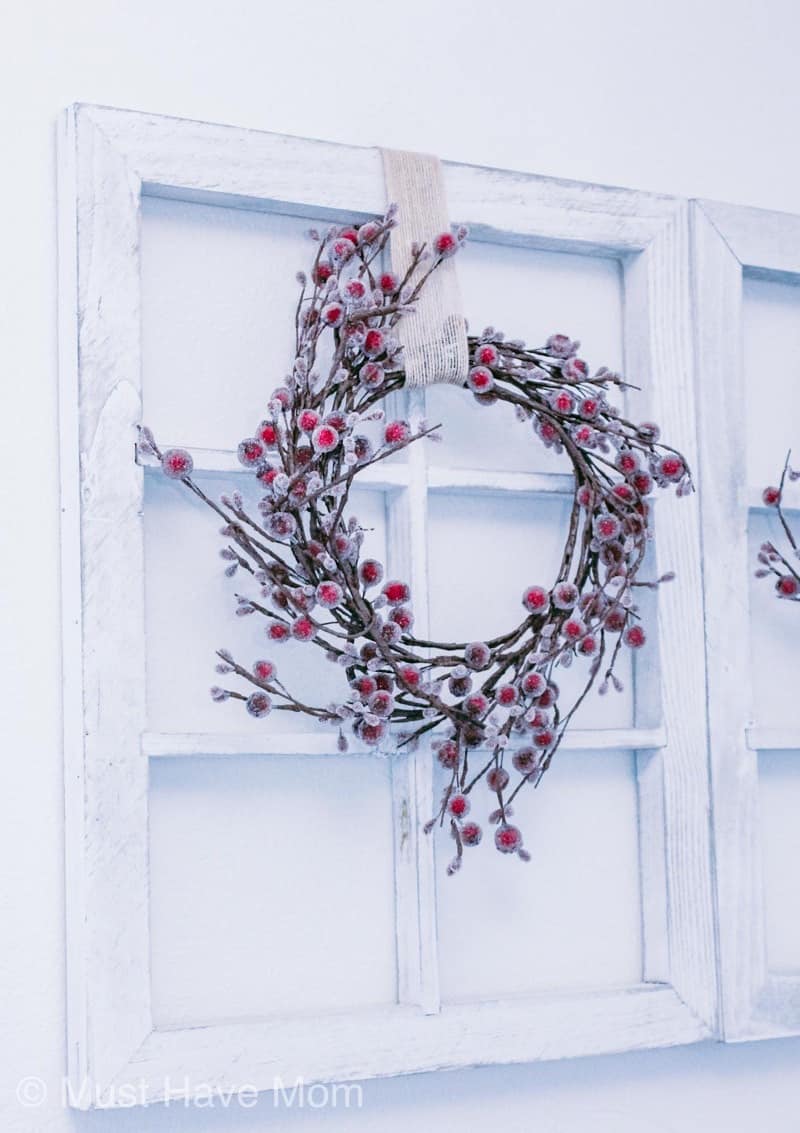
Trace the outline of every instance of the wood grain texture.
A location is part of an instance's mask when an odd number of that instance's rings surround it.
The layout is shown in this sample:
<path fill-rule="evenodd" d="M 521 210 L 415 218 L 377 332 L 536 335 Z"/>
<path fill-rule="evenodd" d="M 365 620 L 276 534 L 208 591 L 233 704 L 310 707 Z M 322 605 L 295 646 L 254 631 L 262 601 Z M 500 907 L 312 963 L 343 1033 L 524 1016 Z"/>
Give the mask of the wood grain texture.
<path fill-rule="evenodd" d="M 696 206 L 713 227 L 747 274 L 758 278 L 785 279 L 795 282 L 800 273 L 800 216 L 792 214 L 707 200 L 697 201 Z"/>
<path fill-rule="evenodd" d="M 144 732 L 141 742 L 142 755 L 151 758 L 207 755 L 226 756 L 258 755 L 264 757 L 338 755 L 336 736 L 325 732 L 272 734 L 267 741 L 256 733 L 178 733 Z M 586 752 L 646 751 L 666 747 L 667 733 L 664 727 L 657 728 L 569 729 L 562 742 L 559 750 Z M 361 755 L 367 758 L 375 758 L 374 750 L 352 740 L 347 756 Z M 390 753 L 387 758 L 404 758 Z"/>
<path fill-rule="evenodd" d="M 201 1082 L 212 1088 L 236 1089 L 246 1085 L 265 1090 L 291 1086 L 296 1080 L 342 1082 L 362 1078 L 484 1065 L 491 1050 L 493 1063 L 516 1063 L 692 1043 L 709 1037 L 708 1029 L 687 1009 L 673 989 L 653 983 L 616 991 L 552 996 L 529 996 L 516 1001 L 447 1006 L 437 1015 L 426 1017 L 409 1008 L 314 1019 L 280 1018 L 266 1022 L 155 1032 L 134 1055 L 126 1073 L 111 1084 L 116 1091 L 126 1082 L 144 1082 L 149 1101 L 163 1096 L 165 1077 L 174 1084 Z M 363 1051 L 370 1051 L 367 1068 Z M 113 1092 L 108 1090 L 109 1104 L 113 1104 Z"/>
<path fill-rule="evenodd" d="M 68 577 L 79 570 L 80 607 L 73 608 L 77 585 L 65 596 L 64 617 L 80 629 L 69 628 L 69 640 L 83 655 L 69 657 L 65 746 L 70 883 L 67 887 L 70 962 L 70 1071 L 104 1082 L 112 1078 L 150 1031 L 147 846 L 147 764 L 138 757 L 139 737 L 145 724 L 142 473 L 131 458 L 140 409 L 138 233 L 139 184 L 125 162 L 88 119 L 69 116 L 61 134 L 61 162 L 75 195 L 62 195 L 62 322 L 78 327 L 76 346 L 66 326 L 61 363 L 61 392 L 63 468 L 63 514 L 70 553 L 80 557 L 67 565 Z M 73 869 L 82 874 L 72 888 Z M 78 464 L 80 504 L 76 498 Z"/>
<path fill-rule="evenodd" d="M 760 493 L 748 488 L 730 470 L 741 466 L 745 445 L 745 381 L 741 354 L 743 273 L 748 266 L 779 274 L 789 270 L 800 272 L 800 218 L 701 202 L 694 204 L 692 218 L 696 316 L 696 357 L 704 394 L 699 406 L 700 472 L 705 491 L 701 491 L 703 542 L 710 563 L 724 547 L 725 569 L 709 569 L 704 577 L 708 687 L 708 713 L 713 787 L 720 964 L 724 1037 L 733 1041 L 787 1033 L 787 1017 L 799 1019 L 779 1004 L 781 983 L 773 984 L 767 970 L 763 876 L 758 794 L 758 751 L 791 748 L 800 743 L 800 735 L 793 729 L 751 728 L 747 692 L 751 684 L 750 621 L 747 580 L 752 568 L 748 550 L 748 512 L 761 506 Z M 720 415 L 719 406 L 729 406 L 729 413 Z"/>
<path fill-rule="evenodd" d="M 658 592 L 659 677 L 663 716 L 668 725 L 668 744 L 663 753 L 663 784 L 670 979 L 677 992 L 712 1030 L 716 1025 L 716 965 L 711 863 L 709 774 L 706 739 L 706 694 L 698 497 L 660 504 L 656 526 L 655 573 L 674 570 L 678 580 Z M 691 468 L 697 469 L 696 414 L 692 379 L 693 365 L 690 308 L 687 205 L 675 201 L 670 218 L 645 251 L 625 264 L 625 366 L 628 379 L 647 390 L 650 409 L 666 437 L 685 454 Z"/>
<path fill-rule="evenodd" d="M 433 810 L 432 756 L 428 747 L 393 762 L 399 1006 L 387 1012 L 154 1032 L 150 1007 L 148 938 L 147 789 L 150 756 L 250 753 L 250 737 L 148 733 L 145 713 L 142 518 L 143 467 L 133 459 L 140 408 L 139 202 L 142 192 L 251 209 L 330 218 L 375 215 L 386 206 L 377 151 L 94 107 L 76 107 L 63 126 L 61 198 L 62 451 L 64 527 L 65 734 L 69 859 L 69 1049 L 75 1085 L 85 1076 L 112 1103 L 111 1087 L 144 1075 L 153 1101 L 166 1075 L 203 1084 L 236 1081 L 271 1089 L 274 1078 L 347 1079 L 446 1067 L 564 1057 L 697 1041 L 715 1033 L 715 993 L 697 511 L 693 501 L 658 509 L 658 569 L 677 568 L 680 580 L 659 600 L 663 722 L 647 719 L 647 727 L 571 733 L 565 748 L 664 749 L 640 765 L 641 829 L 647 909 L 644 971 L 655 982 L 627 989 L 440 1007 L 433 842 L 418 832 Z M 445 173 L 453 218 L 471 225 L 475 239 L 621 258 L 625 261 L 626 351 L 629 374 L 655 390 L 654 409 L 668 435 L 695 461 L 685 205 L 665 197 L 447 163 Z M 427 505 L 430 491 L 569 493 L 571 478 L 428 468 L 422 446 L 411 446 L 408 465 L 381 469 L 365 479 L 386 493 L 391 542 L 407 549 L 396 570 L 411 579 L 419 625 L 427 621 Z M 283 754 L 323 754 L 327 740 L 297 736 L 281 741 Z M 199 466 L 210 473 L 232 471 L 231 455 L 206 451 Z M 411 416 L 424 412 L 419 396 Z"/>

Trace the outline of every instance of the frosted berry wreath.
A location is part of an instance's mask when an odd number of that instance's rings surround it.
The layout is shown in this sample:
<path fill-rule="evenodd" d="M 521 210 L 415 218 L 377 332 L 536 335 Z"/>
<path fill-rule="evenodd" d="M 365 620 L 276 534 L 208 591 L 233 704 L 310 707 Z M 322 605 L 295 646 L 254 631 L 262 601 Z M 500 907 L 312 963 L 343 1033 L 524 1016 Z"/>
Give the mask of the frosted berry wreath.
<path fill-rule="evenodd" d="M 775 509 L 790 549 L 785 555 L 771 542 L 766 542 L 761 545 L 758 556 L 759 567 L 755 573 L 757 578 L 774 577 L 776 594 L 781 599 L 791 601 L 800 601 L 800 570 L 788 560 L 787 554 L 800 560 L 800 549 L 796 538 L 787 520 L 784 510 L 784 491 L 787 480 L 794 481 L 800 479 L 800 470 L 793 469 L 790 465 L 791 452 L 786 457 L 779 485 L 765 488 L 762 495 L 763 502 L 770 508 Z"/>
<path fill-rule="evenodd" d="M 405 375 L 396 330 L 436 268 L 463 245 L 465 229 L 439 234 L 429 248 L 416 245 L 404 279 L 380 268 L 397 211 L 391 207 L 382 220 L 311 234 L 318 247 L 309 278 L 300 273 L 292 376 L 269 398 L 267 414 L 253 436 L 239 444 L 239 460 L 255 476 L 263 493 L 255 515 L 237 493 L 212 501 L 194 481 L 192 457 L 185 449 L 160 450 L 150 430 L 141 429 L 141 447 L 158 457 L 164 472 L 201 498 L 221 518 L 227 574 L 245 573 L 248 593 L 237 594 L 237 614 L 263 617 L 270 647 L 292 641 L 321 649 L 342 667 L 346 685 L 340 704 L 302 704 L 284 684 L 272 658 L 243 664 L 221 649 L 217 673 L 240 678 L 252 691 L 213 687 L 215 701 L 238 700 L 256 718 L 274 711 L 301 712 L 339 728 L 339 750 L 347 750 L 346 730 L 368 745 L 412 745 L 441 725 L 432 746 L 448 777 L 438 810 L 427 826 L 448 822 L 457 849 L 448 871 L 459 869 L 464 847 L 479 844 L 483 830 L 470 816 L 472 794 L 483 780 L 497 803 L 489 817 L 498 850 L 528 860 L 521 831 L 512 823 L 514 798 L 525 783 L 537 784 L 549 766 L 576 709 L 599 677 L 599 692 L 622 687 L 613 669 L 622 648 L 642 648 L 646 639 L 635 597 L 637 588 L 659 585 L 638 579 L 649 536 L 649 496 L 655 487 L 676 486 L 679 497 L 692 490 L 690 474 L 682 455 L 660 443 L 655 424 L 633 425 L 608 401 L 608 390 L 627 384 L 604 367 L 593 374 L 577 353 L 578 343 L 558 333 L 537 349 L 490 329 L 469 339 L 469 389 L 482 406 L 507 401 L 542 444 L 567 454 L 575 476 L 575 492 L 560 568 L 554 581 L 532 582 L 521 597 L 521 622 L 489 641 L 435 642 L 414 636 L 413 596 L 405 580 L 385 577 L 382 563 L 360 556 L 364 531 L 347 509 L 349 493 L 364 468 L 427 436 L 440 427 L 384 419 L 381 402 L 404 386 Z M 554 670 L 577 660 L 587 666 L 583 691 L 568 707 L 560 701 Z M 381 421 L 382 440 L 374 446 L 364 433 L 364 421 Z"/>

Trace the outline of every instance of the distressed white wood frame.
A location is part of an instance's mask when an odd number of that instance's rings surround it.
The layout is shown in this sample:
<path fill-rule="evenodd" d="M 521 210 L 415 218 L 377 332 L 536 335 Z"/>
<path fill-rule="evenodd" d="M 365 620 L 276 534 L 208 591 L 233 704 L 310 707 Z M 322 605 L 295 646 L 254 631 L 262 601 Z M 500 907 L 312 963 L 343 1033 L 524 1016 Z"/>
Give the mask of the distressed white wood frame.
<path fill-rule="evenodd" d="M 742 340 L 743 277 L 800 284 L 800 216 L 698 200 L 692 208 L 693 252 L 696 299 L 697 370 L 704 394 L 699 400 L 701 482 L 709 488 L 700 492 L 704 547 L 725 549 L 724 569 L 708 570 L 705 580 L 709 713 L 723 1036 L 730 1041 L 800 1034 L 800 976 L 774 975 L 768 969 L 758 794 L 758 752 L 796 749 L 800 759 L 800 728 L 772 729 L 750 719 L 746 694 L 751 678 L 748 580 L 754 568 L 748 553 L 749 514 L 764 509 L 760 490 L 730 471 L 741 466 L 747 445 Z M 719 414 L 719 406 L 729 407 L 727 416 Z"/>
<path fill-rule="evenodd" d="M 379 152 L 238 129 L 80 105 L 66 112 L 60 131 L 61 386 L 67 850 L 69 1071 L 74 1087 L 89 1082 L 88 1103 L 113 1106 L 120 1087 L 133 1082 L 148 1101 L 162 1097 L 166 1085 L 274 1088 L 275 1080 L 343 1080 L 477 1064 L 518 1062 L 691 1043 L 716 1034 L 716 1009 L 698 510 L 694 500 L 659 504 L 656 570 L 676 568 L 680 581 L 659 594 L 660 703 L 663 725 L 645 727 L 571 735 L 568 746 L 637 752 L 643 907 L 642 982 L 630 987 L 455 1006 L 438 1002 L 433 849 L 419 829 L 431 812 L 432 761 L 429 749 L 396 761 L 394 776 L 397 902 L 398 1004 L 387 1010 L 164 1030 L 154 1029 L 150 1006 L 147 843 L 149 759 L 165 755 L 254 752 L 268 756 L 250 737 L 151 734 L 146 726 L 142 514 L 144 468 L 134 460 L 135 428 L 140 419 L 140 205 L 142 194 L 329 219 L 374 216 L 386 207 Z M 671 198 L 448 163 L 445 178 L 452 218 L 470 225 L 472 239 L 618 259 L 624 265 L 626 374 L 652 391 L 651 413 L 695 463 L 687 204 Z M 414 592 L 424 595 L 427 492 L 448 489 L 528 493 L 572 491 L 570 477 L 428 469 L 419 446 L 411 446 L 408 470 L 386 466 L 372 471 L 373 487 L 394 494 L 394 545 L 404 545 Z M 269 741 L 272 752 L 334 753 L 327 738 L 294 736 Z M 231 470 L 232 454 L 195 451 L 198 468 Z"/>

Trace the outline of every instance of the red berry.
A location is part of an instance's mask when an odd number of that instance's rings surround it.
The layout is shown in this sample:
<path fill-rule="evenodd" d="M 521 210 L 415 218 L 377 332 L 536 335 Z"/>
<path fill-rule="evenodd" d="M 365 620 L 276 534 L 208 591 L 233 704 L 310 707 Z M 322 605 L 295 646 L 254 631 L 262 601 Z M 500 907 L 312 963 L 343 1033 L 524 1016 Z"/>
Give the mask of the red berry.
<path fill-rule="evenodd" d="M 312 620 L 304 616 L 296 619 L 293 623 L 291 629 L 292 636 L 298 641 L 305 642 L 312 640 L 316 632 L 316 627 Z"/>
<path fill-rule="evenodd" d="M 271 707 L 271 699 L 264 691 L 256 691 L 249 696 L 246 702 L 246 708 L 249 713 L 256 717 L 262 717 L 269 714 Z"/>
<path fill-rule="evenodd" d="M 441 765 L 448 769 L 454 769 L 458 764 L 459 753 L 457 744 L 452 740 L 448 740 L 441 743 L 437 751 L 437 758 Z"/>
<path fill-rule="evenodd" d="M 766 505 L 771 507 L 776 506 L 781 502 L 781 493 L 779 488 L 770 485 L 769 487 L 765 488 L 762 494 L 763 501 Z"/>
<path fill-rule="evenodd" d="M 489 789 L 496 792 L 500 792 L 507 787 L 509 780 L 509 775 L 506 769 L 501 767 L 493 767 L 488 771 L 486 779 Z"/>
<path fill-rule="evenodd" d="M 465 816 L 470 811 L 470 802 L 466 795 L 462 794 L 455 794 L 448 800 L 447 808 L 450 814 L 458 818 Z"/>
<path fill-rule="evenodd" d="M 685 472 L 685 466 L 683 460 L 675 454 L 669 454 L 661 458 L 658 464 L 658 469 L 662 477 L 669 481 L 675 482 L 681 479 Z"/>
<path fill-rule="evenodd" d="M 505 707 L 513 706 L 517 700 L 517 690 L 512 684 L 506 684 L 499 687 L 496 696 L 497 703 Z"/>
<path fill-rule="evenodd" d="M 259 438 L 265 446 L 271 448 L 277 446 L 278 436 L 278 430 L 273 422 L 265 420 L 260 424 L 258 434 Z"/>
<path fill-rule="evenodd" d="M 362 562 L 359 568 L 359 576 L 363 585 L 368 586 L 376 585 L 382 581 L 384 571 L 381 563 L 373 559 L 367 559 Z"/>
<path fill-rule="evenodd" d="M 512 762 L 515 769 L 525 776 L 529 775 L 538 768 L 541 757 L 539 753 L 532 748 L 526 747 L 518 750 L 512 758 Z"/>
<path fill-rule="evenodd" d="M 477 693 L 467 698 L 464 705 L 467 712 L 472 716 L 478 717 L 483 715 L 488 710 L 488 702 L 486 697 L 482 693 Z"/>
<path fill-rule="evenodd" d="M 552 729 L 548 727 L 542 727 L 534 731 L 532 737 L 534 745 L 541 749 L 549 748 L 553 743 L 555 739 L 555 735 Z"/>
<path fill-rule="evenodd" d="M 384 369 L 379 363 L 373 362 L 367 362 L 361 369 L 359 373 L 359 381 L 369 389 L 377 389 L 383 384 L 385 377 Z"/>
<path fill-rule="evenodd" d="M 562 630 L 563 634 L 568 640 L 575 641 L 579 640 L 586 632 L 586 627 L 580 618 L 573 616 L 566 620 L 563 625 Z"/>
<path fill-rule="evenodd" d="M 363 349 L 365 354 L 372 357 L 376 356 L 384 352 L 385 348 L 385 337 L 382 331 L 373 328 L 367 332 L 364 340 Z"/>
<path fill-rule="evenodd" d="M 404 633 L 408 633 L 414 625 L 414 618 L 412 610 L 406 606 L 399 606 L 394 609 L 390 615 L 391 620 L 400 627 Z"/>
<path fill-rule="evenodd" d="M 361 696 L 366 699 L 372 695 L 377 690 L 377 681 L 371 676 L 367 675 L 363 675 L 356 680 L 355 687 Z"/>
<path fill-rule="evenodd" d="M 615 633 L 621 632 L 625 625 L 627 620 L 627 614 L 623 607 L 613 607 L 606 615 L 604 621 L 604 628 L 610 632 Z"/>
<path fill-rule="evenodd" d="M 537 672 L 530 672 L 523 678 L 522 687 L 526 694 L 535 697 L 540 696 L 546 687 L 546 681 L 543 675 Z"/>
<path fill-rule="evenodd" d="M 458 249 L 458 243 L 454 235 L 449 232 L 444 232 L 437 236 L 433 242 L 435 250 L 440 257 L 448 257 L 454 254 Z"/>
<path fill-rule="evenodd" d="M 320 416 L 316 411 L 309 409 L 305 409 L 301 413 L 298 419 L 298 424 L 300 429 L 305 432 L 311 434 L 320 422 Z"/>
<path fill-rule="evenodd" d="M 499 353 L 496 347 L 490 343 L 478 344 L 474 354 L 474 359 L 477 364 L 490 367 L 496 365 L 499 359 Z"/>
<path fill-rule="evenodd" d="M 322 261 L 312 270 L 311 277 L 313 282 L 318 286 L 327 281 L 331 276 L 333 272 L 332 265 L 326 261 Z"/>
<path fill-rule="evenodd" d="M 341 587 L 338 583 L 331 581 L 326 581 L 319 584 L 316 589 L 316 598 L 320 605 L 326 608 L 333 608 L 341 603 L 343 596 L 343 592 Z"/>
<path fill-rule="evenodd" d="M 470 821 L 463 824 L 460 831 L 462 843 L 466 846 L 475 846 L 480 843 L 482 836 L 482 829 L 477 823 Z"/>
<path fill-rule="evenodd" d="M 344 285 L 343 290 L 346 297 L 352 301 L 358 302 L 364 298 L 366 294 L 366 287 L 364 283 L 361 279 L 356 277 L 349 280 Z"/>
<path fill-rule="evenodd" d="M 316 451 L 326 453 L 331 451 L 336 448 L 339 443 L 339 435 L 336 430 L 329 425 L 325 424 L 315 428 L 312 437 L 312 442 Z"/>
<path fill-rule="evenodd" d="M 267 627 L 266 632 L 269 639 L 275 643 L 284 643 L 289 637 L 289 627 L 282 623 L 276 621 L 270 623 Z"/>
<path fill-rule="evenodd" d="M 193 459 L 187 451 L 182 449 L 170 449 L 161 456 L 161 466 L 164 474 L 170 478 L 179 479 L 190 475 L 193 469 Z"/>
<path fill-rule="evenodd" d="M 417 669 L 410 665 L 404 665 L 399 667 L 399 676 L 402 682 L 409 688 L 414 689 L 418 687 L 420 683 L 420 674 Z"/>
<path fill-rule="evenodd" d="M 273 662 L 268 660 L 259 660 L 254 663 L 253 668 L 254 677 L 264 682 L 269 682 L 276 674 L 276 668 Z"/>
<path fill-rule="evenodd" d="M 575 405 L 575 400 L 572 394 L 567 391 L 562 391 L 557 392 L 552 399 L 553 408 L 558 412 L 562 414 L 570 414 L 574 411 Z"/>
<path fill-rule="evenodd" d="M 390 605 L 400 605 L 410 600 L 410 588 L 406 583 L 398 580 L 391 580 L 386 583 L 383 589 L 383 593 Z"/>
<path fill-rule="evenodd" d="M 392 294 L 399 288 L 399 278 L 396 274 L 389 272 L 381 273 L 379 283 L 381 291 L 385 294 Z"/>
<path fill-rule="evenodd" d="M 366 722 L 362 720 L 357 725 L 357 733 L 364 742 L 371 746 L 376 746 L 383 738 L 386 732 L 386 724 L 382 721 L 378 721 L 374 724 Z"/>
<path fill-rule="evenodd" d="M 473 642 L 466 646 L 464 655 L 466 664 L 472 669 L 479 670 L 486 668 L 491 660 L 491 651 L 486 643 L 480 642 Z"/>
<path fill-rule="evenodd" d="M 616 462 L 617 468 L 626 476 L 631 476 L 636 472 L 639 466 L 639 458 L 637 453 L 631 450 L 622 450 L 618 455 Z"/>
<path fill-rule="evenodd" d="M 646 643 L 646 635 L 642 626 L 638 624 L 634 624 L 627 629 L 623 636 L 624 643 L 631 648 L 636 649 L 640 648 Z"/>
<path fill-rule="evenodd" d="M 531 586 L 524 592 L 522 600 L 524 606 L 531 614 L 542 614 L 546 613 L 550 605 L 550 597 L 549 592 L 540 586 Z"/>
<path fill-rule="evenodd" d="M 778 580 L 776 584 L 776 588 L 780 596 L 788 598 L 792 598 L 796 597 L 800 589 L 800 585 L 797 580 L 791 575 L 783 575 Z"/>
<path fill-rule="evenodd" d="M 494 379 L 490 370 L 484 366 L 477 366 L 470 371 L 468 376 L 467 383 L 469 387 L 474 393 L 483 394 L 488 392 L 494 387 Z"/>
<path fill-rule="evenodd" d="M 341 303 L 335 301 L 325 305 L 322 309 L 321 314 L 322 319 L 327 325 L 335 328 L 341 326 L 344 319 L 345 311 Z"/>
<path fill-rule="evenodd" d="M 409 424 L 404 421 L 393 421 L 386 425 L 384 432 L 384 439 L 386 444 L 391 445 L 399 445 L 408 441 L 411 436 L 411 429 Z"/>
<path fill-rule="evenodd" d="M 498 850 L 503 853 L 514 853 L 518 851 L 522 845 L 522 835 L 518 828 L 503 822 L 497 829 L 495 833 L 495 844 Z"/>
<path fill-rule="evenodd" d="M 392 713 L 394 706 L 394 700 L 391 692 L 382 689 L 378 689 L 369 698 L 368 705 L 371 712 L 375 715 L 381 717 L 388 717 Z"/>

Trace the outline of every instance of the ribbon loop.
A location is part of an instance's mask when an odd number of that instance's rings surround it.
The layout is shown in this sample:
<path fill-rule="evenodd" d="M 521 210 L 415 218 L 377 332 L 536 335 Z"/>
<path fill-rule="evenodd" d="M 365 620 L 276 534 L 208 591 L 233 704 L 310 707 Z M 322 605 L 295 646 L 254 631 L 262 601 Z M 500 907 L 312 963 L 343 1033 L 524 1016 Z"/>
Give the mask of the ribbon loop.
<path fill-rule="evenodd" d="M 469 367 L 466 320 L 464 316 L 455 263 L 452 258 L 441 263 L 426 283 L 413 313 L 400 320 L 398 331 L 403 348 L 407 387 L 419 387 L 436 383 L 465 384 Z M 412 261 L 412 246 L 416 243 L 428 242 L 450 228 L 442 166 L 437 156 L 408 151 L 381 149 L 388 200 L 398 205 L 398 225 L 391 236 L 391 259 L 393 271 L 403 279 Z"/>

